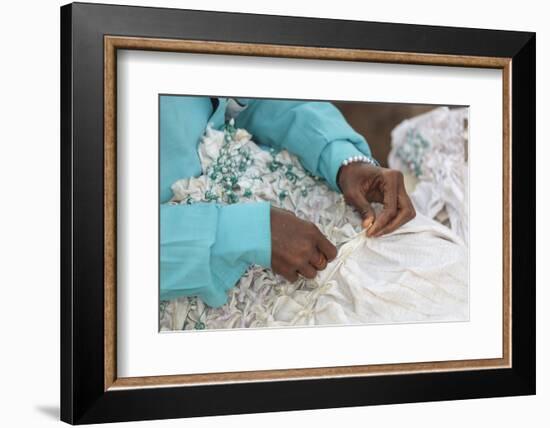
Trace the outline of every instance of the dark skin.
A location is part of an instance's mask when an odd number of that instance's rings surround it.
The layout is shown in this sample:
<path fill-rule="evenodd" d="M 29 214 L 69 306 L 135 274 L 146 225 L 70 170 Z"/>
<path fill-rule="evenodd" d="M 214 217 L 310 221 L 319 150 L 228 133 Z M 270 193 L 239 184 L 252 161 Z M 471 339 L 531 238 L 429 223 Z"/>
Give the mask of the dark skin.
<path fill-rule="evenodd" d="M 338 176 L 338 184 L 345 198 L 346 202 L 357 210 L 363 219 L 363 226 L 367 231 L 367 237 L 378 237 L 392 232 L 415 217 L 416 213 L 412 203 L 405 189 L 403 174 L 399 171 L 375 166 L 369 164 L 356 162 L 340 168 Z M 383 209 L 377 216 L 371 206 L 371 202 L 383 203 Z"/>
<path fill-rule="evenodd" d="M 317 271 L 325 268 L 328 260 L 335 259 L 337 252 L 336 247 L 325 237 L 313 223 L 300 219 L 290 212 L 283 209 L 271 207 L 271 216 L 272 256 L 272 270 L 292 282 L 296 281 L 299 273 L 307 278 L 315 278 Z"/>
<path fill-rule="evenodd" d="M 337 179 L 338 185 L 347 203 L 356 209 L 363 219 L 363 225 L 368 237 L 378 237 L 392 232 L 415 217 L 416 212 L 405 189 L 402 172 L 359 162 L 354 162 L 340 168 Z M 318 271 L 325 269 L 328 263 L 336 257 L 337 253 L 336 247 L 310 222 L 300 219 L 290 212 L 282 209 L 271 207 L 272 265 L 272 270 L 292 282 L 296 281 L 300 275 L 310 279 L 315 277 Z M 377 202 L 383 204 L 383 210 L 376 216 L 370 202 Z"/>

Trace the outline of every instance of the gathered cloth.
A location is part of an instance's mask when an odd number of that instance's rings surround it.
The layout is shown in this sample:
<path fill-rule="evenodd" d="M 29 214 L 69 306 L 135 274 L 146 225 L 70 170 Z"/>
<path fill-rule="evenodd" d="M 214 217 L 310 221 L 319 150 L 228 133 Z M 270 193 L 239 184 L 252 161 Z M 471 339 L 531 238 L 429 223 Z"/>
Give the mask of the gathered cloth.
<path fill-rule="evenodd" d="M 241 202 L 268 201 L 273 205 L 291 211 L 301 218 L 313 222 L 338 249 L 338 256 L 312 280 L 301 278 L 292 284 L 266 267 L 252 266 L 229 293 L 228 303 L 219 308 L 210 308 L 197 298 L 181 298 L 160 302 L 160 330 L 249 328 L 315 325 L 450 321 L 468 320 L 468 251 L 463 239 L 449 228 L 421 213 L 413 220 L 392 233 L 378 238 L 368 238 L 362 229 L 360 216 L 345 203 L 342 195 L 330 189 L 325 181 L 309 174 L 295 157 L 287 152 L 264 148 L 257 145 L 247 131 L 228 124 L 222 131 L 208 128 L 198 149 L 203 173 L 200 177 L 182 179 L 174 183 L 172 204 L 189 204 L 201 202 L 234 203 Z M 381 207 L 374 203 L 375 210 L 379 212 Z"/>
<path fill-rule="evenodd" d="M 400 170 L 405 174 L 411 199 L 417 211 L 448 226 L 467 243 L 469 239 L 469 215 L 467 150 L 468 136 L 468 108 L 449 109 L 448 107 L 440 107 L 426 113 L 404 121 L 392 131 L 392 149 L 388 157 L 389 168 Z"/>

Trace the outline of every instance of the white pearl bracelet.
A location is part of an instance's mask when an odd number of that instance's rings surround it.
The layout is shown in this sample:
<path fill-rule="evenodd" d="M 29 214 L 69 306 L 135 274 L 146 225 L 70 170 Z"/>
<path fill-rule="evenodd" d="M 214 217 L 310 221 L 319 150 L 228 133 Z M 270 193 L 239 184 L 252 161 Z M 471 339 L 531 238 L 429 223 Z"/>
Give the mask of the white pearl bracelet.
<path fill-rule="evenodd" d="M 374 166 L 379 166 L 378 162 L 375 160 L 369 157 L 362 155 L 358 156 L 352 156 L 346 159 L 342 162 L 342 165 L 345 166 L 355 162 L 360 162 L 367 163 Z"/>

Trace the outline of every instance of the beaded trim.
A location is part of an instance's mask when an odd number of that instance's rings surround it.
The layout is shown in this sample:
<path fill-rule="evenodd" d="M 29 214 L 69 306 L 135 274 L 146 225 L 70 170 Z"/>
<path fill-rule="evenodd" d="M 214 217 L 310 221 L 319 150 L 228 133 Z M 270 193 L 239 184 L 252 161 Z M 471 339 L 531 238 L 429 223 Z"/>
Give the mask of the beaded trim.
<path fill-rule="evenodd" d="M 342 162 L 342 166 L 344 166 L 348 165 L 352 163 L 359 162 L 366 163 L 375 166 L 379 166 L 379 164 L 375 159 L 362 155 L 358 156 L 352 156 L 346 159 Z"/>

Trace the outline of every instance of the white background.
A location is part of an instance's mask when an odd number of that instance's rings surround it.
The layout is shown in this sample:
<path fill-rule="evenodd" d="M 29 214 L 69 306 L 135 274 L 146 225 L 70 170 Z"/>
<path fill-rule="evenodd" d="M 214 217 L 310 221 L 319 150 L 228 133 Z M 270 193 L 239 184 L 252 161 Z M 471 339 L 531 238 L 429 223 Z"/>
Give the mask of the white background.
<path fill-rule="evenodd" d="M 124 51 L 119 53 L 117 74 L 118 166 L 118 238 L 117 281 L 118 325 L 117 370 L 120 377 L 132 377 L 197 373 L 433 361 L 460 359 L 498 358 L 502 356 L 502 260 L 495 256 L 488 265 L 486 255 L 495 254 L 502 244 L 502 193 L 502 74 L 501 70 L 391 64 L 351 63 L 275 58 L 253 58 L 157 52 Z M 228 92 L 268 98 L 285 97 L 316 99 L 470 105 L 469 131 L 470 199 L 470 322 L 406 323 L 389 325 L 327 326 L 320 328 L 250 329 L 235 331 L 199 331 L 158 335 L 158 205 L 158 93 L 195 94 L 219 94 Z M 485 159 L 495 159 L 491 169 L 484 168 Z M 220 358 L 219 349 L 232 349 Z M 324 85 L 323 82 L 338 82 L 338 85 Z M 200 349 L 202 352 L 185 352 L 189 349 Z"/>
<path fill-rule="evenodd" d="M 0 245 L 2 250 L 0 312 L 2 335 L 2 352 L 0 357 L 1 407 L 0 419 L 3 426 L 42 427 L 58 424 L 59 370 L 59 50 L 59 1 L 6 2 L 0 13 L 0 30 L 2 34 L 2 60 L 0 86 L 2 105 L 0 133 L 0 184 L 2 203 L 0 214 Z M 549 425 L 547 407 L 550 402 L 549 333 L 547 308 L 549 275 L 547 242 L 550 237 L 548 223 L 543 221 L 550 207 L 543 187 L 539 186 L 537 207 L 538 287 L 537 293 L 538 395 L 534 397 L 521 397 L 344 409 L 336 409 L 139 423 L 140 426 L 235 427 L 271 427 L 309 425 L 331 426 L 335 425 L 360 426 L 454 427 L 487 426 L 512 427 Z M 164 1 L 126 1 L 134 4 L 321 17 L 537 31 L 537 88 L 537 174 L 539 183 L 550 183 L 550 169 L 544 167 L 550 157 L 549 136 L 544 119 L 549 117 L 548 88 L 550 36 L 544 2 L 525 0 L 521 2 L 484 2 L 465 0 L 447 6 L 439 1 L 360 2 L 349 0 L 319 3 L 278 0 L 273 2 L 212 0 Z"/>

